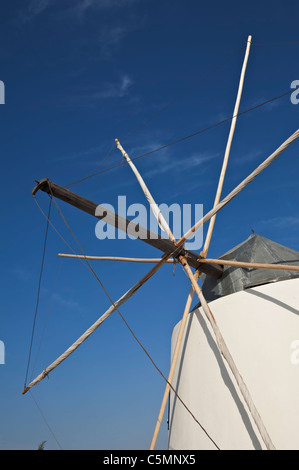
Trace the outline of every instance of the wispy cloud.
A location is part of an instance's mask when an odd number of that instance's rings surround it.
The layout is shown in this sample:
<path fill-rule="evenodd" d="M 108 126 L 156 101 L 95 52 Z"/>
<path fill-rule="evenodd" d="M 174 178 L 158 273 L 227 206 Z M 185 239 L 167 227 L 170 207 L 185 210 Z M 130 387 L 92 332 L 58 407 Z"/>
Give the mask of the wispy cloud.
<path fill-rule="evenodd" d="M 78 160 L 80 164 L 86 164 L 88 156 L 89 157 L 94 156 L 98 156 L 99 160 L 102 157 L 103 153 L 107 152 L 107 148 L 103 145 L 99 145 L 93 147 L 87 148 L 81 151 L 77 151 L 71 154 L 65 155 L 61 155 L 61 156 L 57 158 L 53 158 L 51 161 L 52 163 L 66 161 L 73 161 Z M 95 157 L 92 161 L 92 163 L 96 161 Z"/>
<path fill-rule="evenodd" d="M 201 154 L 194 154 L 186 158 L 182 159 L 171 159 L 163 164 L 158 164 L 153 168 L 144 173 L 144 177 L 150 177 L 154 176 L 158 174 L 164 174 L 167 172 L 171 173 L 184 172 L 202 165 L 202 164 L 207 163 L 213 160 L 219 156 L 219 153 L 213 153 L 211 154 L 205 153 Z"/>
<path fill-rule="evenodd" d="M 243 155 L 241 152 L 233 157 L 232 160 L 233 160 L 235 164 L 241 164 L 255 160 L 262 155 L 262 152 L 259 150 L 255 150 Z"/>
<path fill-rule="evenodd" d="M 94 9 L 102 10 L 107 9 L 118 8 L 122 7 L 123 8 L 129 6 L 138 0 L 74 0 L 73 8 L 77 13 L 82 15 L 89 10 Z"/>
<path fill-rule="evenodd" d="M 283 227 L 285 228 L 290 226 L 294 227 L 295 226 L 299 226 L 299 216 L 284 216 L 280 217 L 276 217 L 263 220 L 258 223 L 261 225 L 269 225 L 277 227 Z"/>
<path fill-rule="evenodd" d="M 263 110 L 269 112 L 283 104 L 283 100 L 279 99 L 274 101 L 270 101 L 268 102 L 266 101 L 270 98 L 262 97 L 258 99 L 257 99 L 252 103 L 250 107 L 252 107 L 260 105 L 262 103 L 266 102 L 266 104 L 265 104 L 258 109 Z"/>
<path fill-rule="evenodd" d="M 52 6 L 55 2 L 55 0 L 30 0 L 26 7 L 21 10 L 19 14 L 19 19 L 21 19 L 21 21 L 25 23 L 31 21 L 45 11 L 48 7 Z"/>
<path fill-rule="evenodd" d="M 76 38 L 77 47 L 90 47 L 91 44 L 96 48 L 96 52 L 92 52 L 93 60 L 100 59 L 110 59 L 115 49 L 119 47 L 126 36 L 135 29 L 142 27 L 143 19 L 139 16 L 137 21 L 135 10 L 129 8 L 140 0 L 70 0 L 66 1 L 56 0 L 24 0 L 22 6 L 19 10 L 15 21 L 19 24 L 27 24 L 39 19 L 44 15 L 48 17 L 50 21 L 57 23 L 66 21 L 71 24 L 75 24 L 79 23 L 79 26 L 88 19 L 93 19 L 93 26 L 97 25 L 96 29 L 93 27 L 90 34 L 82 36 L 80 33 Z"/>
<path fill-rule="evenodd" d="M 124 25 L 117 25 L 103 26 L 100 30 L 99 35 L 97 40 L 100 47 L 101 53 L 108 58 L 111 56 L 111 52 L 120 44 L 125 37 L 131 30 L 128 24 Z"/>
<path fill-rule="evenodd" d="M 11 272 L 15 279 L 21 282 L 26 282 L 31 278 L 32 274 L 27 268 L 23 267 L 16 267 L 11 269 Z"/>
<path fill-rule="evenodd" d="M 79 92 L 69 97 L 66 102 L 67 105 L 93 106 L 97 105 L 98 101 L 110 99 L 122 98 L 127 97 L 130 93 L 130 89 L 134 83 L 130 76 L 126 74 L 123 74 L 118 81 L 104 83 L 100 89 L 93 90 L 89 90 L 84 92 Z"/>
<path fill-rule="evenodd" d="M 128 95 L 130 87 L 133 85 L 133 80 L 127 75 L 122 75 L 119 82 L 113 83 L 108 83 L 104 86 L 102 90 L 95 92 L 92 96 L 93 99 L 100 99 L 119 98 L 123 97 L 127 95 Z"/>
<path fill-rule="evenodd" d="M 61 294 L 55 293 L 53 297 L 54 301 L 58 303 L 63 307 L 69 309 L 76 310 L 80 312 L 83 310 L 81 306 L 77 302 L 73 300 L 60 295 Z"/>
<path fill-rule="evenodd" d="M 23 7 L 20 13 L 20 16 L 23 22 L 27 22 L 32 20 L 37 17 L 50 7 L 59 5 L 63 11 L 78 18 L 82 18 L 87 13 L 92 10 L 106 10 L 116 8 L 122 8 L 127 7 L 139 0 L 69 0 L 69 2 L 62 2 L 58 0 L 30 0 L 25 7 Z"/>

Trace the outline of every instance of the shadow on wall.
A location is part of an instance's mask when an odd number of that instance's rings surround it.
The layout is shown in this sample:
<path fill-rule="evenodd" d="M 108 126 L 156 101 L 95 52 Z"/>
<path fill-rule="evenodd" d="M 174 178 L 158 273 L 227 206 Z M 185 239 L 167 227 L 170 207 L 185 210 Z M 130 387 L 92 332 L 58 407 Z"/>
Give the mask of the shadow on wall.
<path fill-rule="evenodd" d="M 202 328 L 207 339 L 208 343 L 216 358 L 224 383 L 229 390 L 232 397 L 238 409 L 244 425 L 248 432 L 255 450 L 263 450 L 258 437 L 252 425 L 247 412 L 243 404 L 238 395 L 237 390 L 227 371 L 224 361 L 216 343 L 209 330 L 206 323 L 199 310 L 194 310 L 190 315 L 186 331 L 184 342 L 182 346 L 182 354 L 178 372 L 178 375 L 176 387 L 176 391 L 179 393 L 180 382 L 182 373 L 182 369 L 186 352 L 187 345 L 191 327 L 194 321 L 198 321 Z M 169 422 L 169 443 L 170 441 L 174 411 L 172 412 Z M 177 403 L 177 397 L 174 395 L 173 411 Z M 196 417 L 200 422 L 200 416 Z"/>

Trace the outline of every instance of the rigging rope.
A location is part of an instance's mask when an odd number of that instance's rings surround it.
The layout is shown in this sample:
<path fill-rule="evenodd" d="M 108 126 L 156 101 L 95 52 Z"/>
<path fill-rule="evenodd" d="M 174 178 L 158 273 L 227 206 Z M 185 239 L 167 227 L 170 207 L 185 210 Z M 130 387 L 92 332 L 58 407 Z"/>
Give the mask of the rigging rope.
<path fill-rule="evenodd" d="M 52 293 L 51 298 L 46 317 L 45 321 L 44 326 L 40 340 L 40 341 L 36 355 L 32 370 L 30 381 L 31 381 L 36 367 L 37 362 L 45 332 L 47 323 L 48 321 L 52 306 L 58 282 L 60 275 L 62 264 L 62 262 L 60 262 L 58 268 L 58 270 L 54 286 Z"/>
<path fill-rule="evenodd" d="M 41 416 L 45 423 L 55 440 L 57 444 L 61 451 L 63 449 L 57 438 L 54 433 L 47 420 L 44 414 L 41 409 L 39 404 L 38 404 L 31 391 L 30 390 L 30 395 L 38 410 Z"/>
<path fill-rule="evenodd" d="M 152 154 L 175 144 L 191 138 L 195 136 L 205 132 L 229 121 L 236 117 L 241 116 L 272 102 L 290 94 L 294 92 L 294 89 L 289 90 L 289 91 L 267 100 L 244 111 L 240 112 L 235 115 L 229 117 L 215 123 L 207 127 L 188 135 L 183 137 L 150 151 L 135 157 L 130 158 L 132 161 L 148 156 Z M 65 184 L 65 188 L 68 188 L 72 186 L 80 183 L 92 177 L 109 171 L 118 167 L 121 167 L 128 162 L 123 162 L 112 166 L 98 172 L 92 173 L 80 179 L 66 185 Z"/>
<path fill-rule="evenodd" d="M 28 373 L 30 364 L 32 349 L 33 341 L 34 337 L 35 327 L 37 315 L 39 304 L 40 292 L 41 286 L 41 282 L 43 271 L 45 256 L 48 233 L 49 223 L 50 212 L 51 214 L 52 196 L 50 199 L 48 213 L 46 228 L 43 249 L 42 258 L 39 279 L 38 284 L 37 295 L 36 304 L 33 322 L 29 351 L 26 371 L 24 384 L 25 388 L 27 384 Z"/>

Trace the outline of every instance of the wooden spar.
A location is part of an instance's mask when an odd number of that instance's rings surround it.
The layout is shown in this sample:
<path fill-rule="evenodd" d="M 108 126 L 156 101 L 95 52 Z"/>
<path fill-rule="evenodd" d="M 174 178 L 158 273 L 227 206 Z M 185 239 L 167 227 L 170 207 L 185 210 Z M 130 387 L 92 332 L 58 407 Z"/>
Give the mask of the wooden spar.
<path fill-rule="evenodd" d="M 203 263 L 207 262 L 208 263 L 213 263 L 221 265 L 225 265 L 238 267 L 249 268 L 255 268 L 271 270 L 279 270 L 294 271 L 298 271 L 299 273 L 299 266 L 286 265 L 282 264 L 275 264 L 257 263 L 238 261 L 234 261 L 218 259 L 208 259 L 202 260 L 201 258 L 201 262 Z"/>
<path fill-rule="evenodd" d="M 236 124 L 243 87 L 245 75 L 248 59 L 251 43 L 252 37 L 248 36 L 247 45 L 243 64 L 240 78 L 238 91 L 232 119 L 231 122 L 230 130 L 226 147 L 221 171 L 217 189 L 213 208 L 219 203 L 223 186 L 224 179 L 227 167 L 232 142 Z M 216 217 L 216 213 L 213 217 L 211 217 L 205 241 L 203 249 L 201 253 L 202 257 L 206 257 L 210 244 Z"/>
<path fill-rule="evenodd" d="M 268 450 L 276 450 L 259 414 L 243 379 L 238 370 L 219 329 L 215 319 L 197 282 L 189 266 L 181 256 L 180 258 L 182 263 L 201 304 L 201 306 L 214 332 L 218 348 L 225 359 L 233 374 L 243 397 L 254 420 L 265 444 Z"/>
<path fill-rule="evenodd" d="M 44 178 L 38 183 L 32 191 L 34 197 L 38 190 L 51 194 L 55 197 L 109 224 L 135 237 L 165 253 L 171 253 L 175 258 L 180 251 L 172 241 L 162 237 L 139 225 L 134 224 L 133 222 L 71 191 L 48 180 L 48 178 Z M 206 274 L 218 279 L 222 274 L 224 270 L 218 265 L 201 264 L 198 260 L 198 254 L 183 248 L 183 253 L 187 255 L 190 266 L 195 269 L 199 269 Z"/>
<path fill-rule="evenodd" d="M 177 243 L 177 246 L 182 246 L 185 242 L 188 239 L 204 224 L 209 220 L 234 198 L 239 192 L 243 189 L 256 177 L 278 157 L 285 149 L 299 137 L 299 128 L 274 152 L 261 164 L 246 178 L 232 191 L 223 199 L 201 219 L 189 230 L 185 233 Z"/>
<path fill-rule="evenodd" d="M 177 362 L 181 345 L 182 340 L 191 306 L 194 294 L 194 289 L 192 285 L 191 287 L 185 307 L 175 347 L 173 354 L 169 373 L 168 378 L 168 382 L 166 385 L 165 390 L 160 409 L 158 417 L 152 439 L 150 446 L 150 450 L 153 450 L 155 448 L 156 442 L 162 422 L 170 391 Z M 194 276 L 197 281 L 200 272 L 196 271 Z"/>
<path fill-rule="evenodd" d="M 34 386 L 43 380 L 47 375 L 67 358 L 101 325 L 106 318 L 107 318 L 125 302 L 130 298 L 138 291 L 141 286 L 145 284 L 167 260 L 171 255 L 166 253 L 153 268 L 141 279 L 118 300 L 112 304 L 110 308 L 87 330 L 61 355 L 51 364 L 45 369 L 27 386 L 26 386 L 22 392 L 23 395 Z"/>
<path fill-rule="evenodd" d="M 151 194 L 145 184 L 141 176 L 136 167 L 128 155 L 123 148 L 118 139 L 115 139 L 116 144 L 118 149 L 119 149 L 134 173 L 145 195 L 156 218 L 160 228 L 166 232 L 171 240 L 174 241 L 170 230 L 167 223 L 164 218 L 159 208 L 156 204 Z"/>
<path fill-rule="evenodd" d="M 126 160 L 129 164 L 137 179 L 150 205 L 150 207 L 159 224 L 162 228 L 168 235 L 171 240 L 175 245 L 176 241 L 172 233 L 159 208 L 151 194 L 139 172 L 136 167 L 132 162 L 128 155 L 124 150 L 120 143 L 119 143 L 118 139 L 115 139 L 118 147 Z"/>
<path fill-rule="evenodd" d="M 257 411 L 247 388 L 239 372 L 227 347 L 215 319 L 205 300 L 197 281 L 198 277 L 193 274 L 191 269 L 185 256 L 180 254 L 178 258 L 190 280 L 193 288 L 197 294 L 203 308 L 204 312 L 212 326 L 216 339 L 217 346 L 228 364 L 234 376 L 245 401 L 253 418 L 268 449 L 274 449 L 273 444 L 262 421 L 260 416 Z M 151 197 L 147 199 L 151 201 L 151 207 L 155 215 L 157 211 L 153 209 L 158 207 L 157 206 L 149 191 L 140 175 L 138 179 L 144 192 Z M 160 426 L 159 424 L 163 417 L 162 410 L 164 414 L 163 407 L 160 413 L 158 419 L 150 449 L 154 449 Z M 168 225 L 166 228 L 172 241 L 177 244 L 173 235 Z M 183 334 L 185 327 L 185 321 L 182 330 L 181 334 Z"/>
<path fill-rule="evenodd" d="M 81 259 L 96 260 L 121 261 L 125 262 L 146 263 L 158 263 L 160 260 L 160 258 L 138 258 L 122 257 L 102 256 L 78 255 L 58 253 L 59 258 L 60 257 L 73 258 Z M 173 263 L 176 261 L 173 259 L 169 259 L 165 262 L 168 263 Z"/>

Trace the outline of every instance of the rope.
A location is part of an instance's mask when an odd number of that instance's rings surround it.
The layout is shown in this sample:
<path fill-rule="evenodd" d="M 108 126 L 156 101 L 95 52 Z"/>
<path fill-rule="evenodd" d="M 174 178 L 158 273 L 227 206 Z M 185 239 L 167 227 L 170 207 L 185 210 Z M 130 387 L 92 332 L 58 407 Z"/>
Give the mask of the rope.
<path fill-rule="evenodd" d="M 31 381 L 36 367 L 36 365 L 40 351 L 46 328 L 53 302 L 60 274 L 62 265 L 62 258 L 59 264 L 58 271 L 55 282 L 51 297 L 50 303 L 48 308 L 47 315 L 45 321 L 43 330 L 38 348 L 32 370 L 30 381 Z"/>
<path fill-rule="evenodd" d="M 237 114 L 231 116 L 202 129 L 164 145 L 143 154 L 137 156 L 129 159 L 132 161 L 148 156 L 152 154 L 168 147 L 183 141 L 205 132 L 229 121 L 239 116 L 241 116 L 272 102 L 290 94 L 295 90 L 291 89 L 289 91 L 267 100 L 248 109 Z M 65 184 L 65 188 L 68 188 L 74 185 L 81 183 L 87 179 L 95 176 L 112 170 L 119 167 L 123 166 L 123 163 L 120 163 L 107 168 L 98 172 L 92 173 L 80 179 L 66 185 Z"/>
<path fill-rule="evenodd" d="M 43 248 L 41 265 L 39 279 L 38 284 L 37 295 L 36 304 L 33 323 L 31 337 L 30 345 L 27 364 L 24 385 L 26 387 L 31 357 L 33 341 L 34 337 L 35 327 L 38 309 L 39 303 L 41 285 L 41 281 L 43 272 L 44 263 L 46 248 L 48 232 L 49 224 L 49 220 L 51 209 L 52 202 L 52 198 L 50 198 L 48 213 L 46 228 Z"/>
<path fill-rule="evenodd" d="M 57 444 L 60 449 L 60 450 L 64 450 L 63 449 L 57 438 L 54 433 L 47 420 L 41 409 L 33 395 L 31 391 L 30 390 L 30 395 L 38 410 L 41 416 L 45 423 L 55 440 Z"/>

